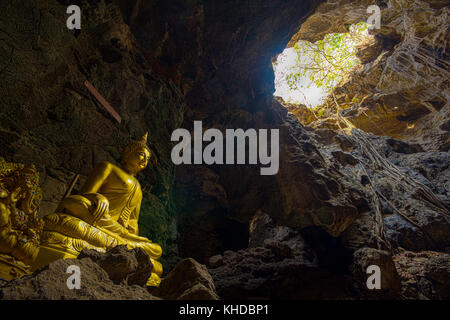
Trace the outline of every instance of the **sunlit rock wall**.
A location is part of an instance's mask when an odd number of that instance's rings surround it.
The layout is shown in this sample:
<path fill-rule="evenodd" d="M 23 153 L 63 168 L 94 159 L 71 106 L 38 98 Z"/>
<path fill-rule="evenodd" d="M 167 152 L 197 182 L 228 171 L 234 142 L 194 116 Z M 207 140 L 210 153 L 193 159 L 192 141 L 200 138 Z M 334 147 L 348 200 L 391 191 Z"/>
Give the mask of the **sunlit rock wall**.
<path fill-rule="evenodd" d="M 448 45 L 449 35 L 448 31 L 449 11 L 448 3 L 444 1 L 426 1 L 391 0 L 376 2 L 380 9 L 380 28 L 371 30 L 376 39 L 368 46 L 359 48 L 357 53 L 364 65 L 343 83 L 339 84 L 335 92 L 342 115 L 355 126 L 365 131 L 407 140 L 413 143 L 420 143 L 426 150 L 441 151 L 448 151 L 450 135 L 449 130 L 449 86 Z M 374 1 L 329 1 L 320 5 L 315 13 L 309 17 L 291 41 L 290 45 L 301 39 L 311 41 L 322 39 L 325 34 L 336 32 L 346 32 L 349 25 L 362 21 L 368 21 L 373 12 L 367 13 L 367 9 Z M 334 100 L 331 96 L 327 104 L 332 108 L 337 107 Z"/>

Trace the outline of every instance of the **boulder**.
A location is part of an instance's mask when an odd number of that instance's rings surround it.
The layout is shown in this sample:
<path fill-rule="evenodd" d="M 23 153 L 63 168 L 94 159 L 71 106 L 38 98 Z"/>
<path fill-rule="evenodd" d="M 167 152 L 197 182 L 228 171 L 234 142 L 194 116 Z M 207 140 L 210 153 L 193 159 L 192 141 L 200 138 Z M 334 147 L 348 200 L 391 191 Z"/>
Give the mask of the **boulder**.
<path fill-rule="evenodd" d="M 400 286 L 400 278 L 397 272 L 391 253 L 387 251 L 374 249 L 375 248 L 361 248 L 354 253 L 354 262 L 353 260 L 352 270 L 355 287 L 359 293 L 360 298 L 378 299 L 379 298 L 399 298 Z M 369 289 L 367 283 L 369 277 L 373 274 L 373 271 L 367 269 L 370 266 L 375 266 L 379 268 L 380 274 L 380 289 Z"/>
<path fill-rule="evenodd" d="M 393 258 L 401 280 L 401 294 L 403 299 L 421 299 L 426 300 L 430 299 L 437 300 L 450 300 L 450 254 L 443 252 L 423 251 L 418 253 L 404 250 L 402 250 Z"/>
<path fill-rule="evenodd" d="M 341 299 L 351 297 L 351 286 L 350 273 L 345 271 L 346 267 L 345 254 L 333 243 L 332 238 L 324 230 L 310 229 L 302 233 L 297 230 L 287 227 L 277 226 L 265 213 L 258 213 L 253 220 L 251 234 L 251 247 L 244 250 L 235 251 L 227 250 L 223 254 L 211 257 L 209 264 L 209 270 L 215 282 L 219 295 L 224 299 Z M 303 236 L 308 239 L 308 243 L 304 240 Z"/>
<path fill-rule="evenodd" d="M 103 254 L 95 250 L 83 249 L 77 259 L 89 258 L 106 271 L 110 279 L 116 284 L 122 284 L 146 286 L 147 281 L 152 273 L 153 266 L 149 259 L 148 255 L 140 248 L 136 248 L 129 250 L 125 245 L 121 245 L 115 247 Z"/>
<path fill-rule="evenodd" d="M 178 263 L 178 264 L 166 277 L 162 279 L 160 286 L 156 288 L 148 288 L 152 294 L 167 300 L 218 300 L 219 296 L 217 295 L 215 285 L 212 278 L 205 265 L 200 264 L 192 258 L 187 258 Z"/>
<path fill-rule="evenodd" d="M 14 280 L 7 283 L 0 288 L 0 299 L 11 300 L 118 300 L 158 300 L 160 299 L 150 294 L 144 287 L 137 285 L 115 284 L 109 277 L 107 272 L 98 264 L 88 257 L 76 259 L 57 260 L 31 274 L 19 279 Z M 69 289 L 67 285 L 67 281 L 71 274 L 67 273 L 68 267 L 73 265 L 80 267 L 80 289 Z"/>

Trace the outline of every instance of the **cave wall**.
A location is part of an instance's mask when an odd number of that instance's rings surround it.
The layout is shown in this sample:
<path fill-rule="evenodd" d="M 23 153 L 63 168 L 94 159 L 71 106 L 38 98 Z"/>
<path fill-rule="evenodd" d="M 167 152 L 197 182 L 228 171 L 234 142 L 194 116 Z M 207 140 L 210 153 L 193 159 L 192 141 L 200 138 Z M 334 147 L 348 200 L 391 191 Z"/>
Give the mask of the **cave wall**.
<path fill-rule="evenodd" d="M 357 53 L 362 62 L 362 67 L 338 85 L 335 91 L 337 101 L 332 97 L 316 110 L 288 104 L 276 98 L 273 103 L 273 110 L 278 110 L 275 120 L 282 131 L 282 154 L 285 159 L 280 166 L 279 181 L 275 190 L 282 190 L 278 212 L 270 212 L 266 207 L 252 218 L 250 225 L 250 247 L 244 250 L 227 251 L 210 259 L 209 266 L 221 297 L 280 297 L 284 299 L 339 299 L 352 297 L 360 299 L 445 299 L 449 296 L 450 254 L 449 182 L 448 141 L 448 57 L 448 1 L 376 1 L 381 8 L 381 30 L 374 30 L 375 40 L 367 46 L 358 48 Z M 342 1 L 325 1 L 305 21 L 289 45 L 300 39 L 315 41 L 332 32 L 346 32 L 349 25 L 367 19 L 366 7 L 373 1 Z M 378 265 L 382 271 L 382 290 L 368 291 L 366 270 L 369 265 Z M 287 210 L 290 203 L 294 211 Z"/>
<path fill-rule="evenodd" d="M 447 152 L 449 148 L 450 134 L 448 130 L 449 106 L 450 96 L 448 82 L 449 76 L 447 44 L 449 40 L 448 25 L 449 6 L 447 1 L 392 0 L 376 1 L 380 9 L 380 28 L 371 30 L 374 40 L 369 44 L 357 48 L 357 55 L 363 63 L 360 69 L 339 84 L 335 91 L 336 101 L 330 96 L 324 109 L 325 116 L 336 112 L 336 103 L 339 104 L 340 114 L 355 127 L 380 136 L 388 136 L 421 145 L 425 150 Z M 293 46 L 297 40 L 318 41 L 326 34 L 336 32 L 346 32 L 349 25 L 367 20 L 370 14 L 365 11 L 374 1 L 329 1 L 320 5 L 313 15 L 309 17 L 290 41 L 289 46 Z M 336 122 L 323 121 L 318 127 L 337 128 Z"/>
<path fill-rule="evenodd" d="M 179 257 L 191 257 L 218 268 L 213 274 L 222 293 L 268 297 L 275 292 L 305 296 L 298 288 L 316 288 L 313 297 L 346 297 L 355 295 L 352 281 L 362 284 L 366 264 L 383 263 L 394 281 L 384 297 L 398 294 L 398 276 L 394 262 L 403 267 L 404 280 L 411 276 L 410 269 L 423 250 L 437 250 L 438 261 L 447 261 L 449 218 L 441 213 L 448 209 L 448 192 L 444 172 L 448 171 L 447 149 L 448 106 L 441 102 L 447 91 L 435 89 L 446 84 L 442 75 L 432 70 L 426 84 L 408 84 L 409 71 L 398 72 L 399 86 L 378 86 L 374 83 L 407 37 L 398 29 L 400 12 L 424 16 L 418 23 L 434 16 L 437 29 L 416 29 L 435 36 L 448 9 L 440 1 L 424 2 L 378 1 L 384 16 L 377 49 L 365 54 L 365 69 L 350 82 L 338 88 L 338 103 L 343 104 L 356 93 L 370 92 L 363 105 L 392 137 L 383 137 L 358 112 L 360 105 L 348 107 L 345 115 L 356 127 L 375 134 L 355 131 L 355 135 L 338 133 L 336 123 L 302 124 L 294 114 L 273 98 L 274 86 L 271 59 L 283 50 L 291 39 L 312 39 L 328 32 L 345 30 L 348 25 L 365 18 L 367 2 L 335 1 L 318 5 L 323 1 L 162 1 L 79 1 L 83 14 L 81 31 L 67 31 L 65 7 L 72 1 L 46 1 L 34 0 L 0 5 L 5 17 L 0 23 L 1 88 L 0 113 L 1 156 L 10 161 L 36 165 L 40 173 L 44 199 L 40 214 L 52 213 L 75 173 L 82 174 L 75 193 L 94 165 L 103 160 L 119 163 L 122 149 L 130 139 L 137 139 L 148 130 L 153 155 L 150 166 L 138 177 L 145 191 L 140 220 L 140 233 L 163 246 L 165 268 L 170 270 Z M 189 165 L 173 166 L 170 157 L 170 132 L 180 127 L 192 130 L 193 120 L 203 120 L 203 128 L 280 128 L 280 170 L 276 176 L 260 176 L 259 166 L 240 165 L 214 166 Z M 121 115 L 123 120 L 119 125 L 89 93 L 82 84 L 87 78 Z M 418 113 L 408 105 L 432 103 L 436 110 L 412 119 Z M 401 135 L 405 122 L 414 120 L 416 129 Z M 399 247 L 419 253 L 393 256 L 393 251 Z M 392 201 L 413 223 L 394 214 Z M 377 168 L 373 171 L 360 165 L 368 160 Z M 373 187 L 391 196 L 381 200 Z M 391 167 L 383 168 L 386 159 L 402 168 Z M 406 179 L 405 174 L 421 181 L 420 185 Z M 395 171 L 406 184 L 391 178 Z M 413 4 L 422 6 L 422 11 L 414 11 Z M 434 268 L 438 274 L 446 265 Z M 214 259 L 211 265 L 210 256 L 224 254 Z M 435 58 L 444 59 L 438 50 Z"/>
<path fill-rule="evenodd" d="M 187 109 L 182 127 L 192 130 L 193 120 L 202 120 L 204 129 L 211 127 L 223 130 L 227 128 L 277 128 L 280 123 L 272 106 L 272 97 L 274 90 L 271 59 L 284 48 L 307 14 L 312 12 L 318 2 L 308 1 L 284 1 L 243 3 L 238 1 L 184 1 L 156 2 L 124 4 L 122 8 L 136 37 L 145 49 L 146 55 L 156 69 L 180 86 L 185 94 Z M 246 248 L 248 240 L 245 229 L 257 210 L 262 209 L 295 225 L 308 225 L 309 221 L 298 221 L 298 214 L 310 213 L 325 206 L 313 196 L 326 191 L 327 172 L 318 174 L 316 178 L 309 178 L 311 166 L 304 166 L 295 178 L 291 176 L 287 181 L 299 180 L 298 184 L 291 185 L 285 184 L 282 191 L 278 184 L 288 176 L 290 171 L 285 165 L 284 177 L 261 177 L 257 166 L 234 165 L 228 166 L 185 166 L 176 167 L 175 193 L 179 215 L 180 254 L 193 257 L 204 263 L 210 255 L 229 249 Z M 324 219 L 334 216 L 336 210 L 344 211 L 344 221 L 336 228 L 333 221 L 328 221 L 330 232 L 339 233 L 357 214 L 356 206 L 343 199 L 339 200 L 335 196 L 323 211 Z M 306 193 L 305 197 L 294 196 L 284 202 L 281 193 L 291 188 Z M 289 129 L 283 129 L 283 139 L 289 139 Z M 317 180 L 317 187 L 309 187 L 308 181 Z M 298 147 L 298 153 L 311 147 L 307 145 Z M 344 188 L 338 187 L 334 190 L 334 196 Z M 333 175 L 333 180 L 341 179 L 339 175 Z M 161 21 L 167 12 L 169 19 Z M 291 156 L 281 161 L 290 162 Z"/>
<path fill-rule="evenodd" d="M 449 131 L 445 128 L 449 117 L 449 104 L 447 52 L 449 5 L 442 1 L 378 1 L 381 17 L 381 27 L 370 31 L 374 36 L 373 41 L 357 48 L 356 54 L 361 59 L 362 65 L 336 87 L 334 94 L 320 108 L 322 116 L 312 116 L 313 111 L 291 105 L 287 106 L 301 122 L 311 128 L 323 144 L 327 145 L 325 154 L 330 154 L 341 163 L 365 169 L 361 176 L 366 176 L 381 201 L 381 211 L 389 241 L 394 245 L 416 251 L 425 249 L 445 251 L 449 243 L 448 232 L 449 228 L 448 209 L 450 191 L 443 181 L 449 180 L 448 169 Z M 289 44 L 299 40 L 316 41 L 331 32 L 344 32 L 349 25 L 365 20 L 368 15 L 365 8 L 372 3 L 365 1 L 338 1 L 324 3 L 306 20 Z M 338 132 L 340 128 L 345 128 L 349 138 L 354 145 L 364 132 L 369 133 L 361 142 L 364 146 L 357 151 L 353 148 L 336 147 L 336 138 L 332 132 Z M 351 227 L 343 233 L 348 234 L 354 231 Z M 363 131 L 356 130 L 357 135 L 353 134 L 352 127 Z M 351 175 L 359 176 L 355 170 Z M 374 158 L 371 152 L 377 153 Z"/>
<path fill-rule="evenodd" d="M 175 169 L 170 160 L 170 134 L 177 127 L 191 128 L 193 120 L 204 120 L 204 127 L 226 128 L 271 127 L 276 126 L 272 112 L 273 74 L 270 59 L 283 49 L 307 14 L 311 13 L 319 1 L 273 1 L 269 2 L 211 1 L 43 1 L 35 0 L 1 5 L 6 17 L 1 23 L 2 85 L 1 114 L 2 156 L 9 161 L 35 164 L 40 173 L 44 199 L 41 209 L 41 216 L 53 211 L 76 173 L 82 174 L 74 190 L 75 194 L 96 163 L 106 160 L 119 163 L 122 149 L 130 139 L 136 139 L 148 130 L 153 154 L 151 166 L 138 178 L 146 191 L 140 220 L 141 232 L 167 249 L 180 233 L 181 255 L 201 257 L 203 261 L 214 253 L 246 246 L 248 223 L 258 207 L 262 206 L 267 193 L 274 193 L 269 205 L 276 210 L 279 193 L 276 178 L 260 178 L 257 167 L 236 166 L 215 168 L 182 166 Z M 119 125 L 89 93 L 82 84 L 88 79 L 123 118 Z M 79 4 L 82 9 L 82 30 L 67 31 L 65 7 L 70 4 Z M 243 236 L 236 241 L 229 230 L 243 230 Z M 263 183 L 254 184 L 255 179 L 260 179 Z"/>
<path fill-rule="evenodd" d="M 145 132 L 149 131 L 149 144 L 153 152 L 149 167 L 138 178 L 145 191 L 140 220 L 140 232 L 167 248 L 171 238 L 176 237 L 175 215 L 171 200 L 171 188 L 174 177 L 174 171 L 170 156 L 170 136 L 172 131 L 181 125 L 185 108 L 184 96 L 177 85 L 154 72 L 139 44 L 122 18 L 122 14 L 118 6 L 110 2 L 82 1 L 82 28 L 79 32 L 66 29 L 67 5 L 64 1 L 29 1 L 1 2 L 3 17 L 0 21 L 1 38 L 0 43 L 1 68 L 0 129 L 1 156 L 11 161 L 35 165 L 40 173 L 40 182 L 44 197 L 40 214 L 45 215 L 54 211 L 76 173 L 81 175 L 74 189 L 74 194 L 80 188 L 87 175 L 97 163 L 105 160 L 118 164 L 124 147 L 133 139 L 139 139 Z M 85 80 L 89 81 L 123 118 L 120 124 L 104 109 L 83 85 Z"/>
<path fill-rule="evenodd" d="M 291 226 L 322 225 L 334 236 L 343 231 L 358 214 L 358 206 L 365 207 L 363 196 L 350 185 L 354 183 L 337 172 L 330 171 L 303 128 L 292 120 L 286 125 L 284 110 L 272 106 L 272 96 L 274 89 L 271 59 L 284 48 L 307 15 L 311 13 L 318 2 L 308 1 L 251 3 L 208 1 L 98 2 L 80 1 L 83 11 L 83 26 L 81 31 L 70 32 L 64 28 L 66 1 L 45 3 L 37 1 L 25 4 L 26 17 L 17 5 L 5 5 L 5 11 L 17 20 L 17 24 L 4 23 L 4 31 L 3 54 L 10 62 L 5 69 L 4 93 L 2 124 L 4 155 L 9 161 L 35 163 L 39 169 L 45 198 L 42 208 L 43 215 L 53 211 L 75 173 L 83 175 L 74 192 L 96 163 L 105 160 L 119 161 L 121 149 L 130 138 L 136 138 L 148 129 L 154 151 L 153 164 L 141 177 L 142 184 L 148 191 L 141 217 L 141 230 L 152 239 L 164 243 L 178 235 L 181 256 L 193 256 L 201 261 L 226 249 L 246 248 L 248 240 L 245 231 L 254 214 L 261 209 Z M 275 176 L 261 177 L 257 166 L 177 166 L 174 194 L 171 189 L 175 171 L 169 159 L 171 131 L 180 126 L 191 129 L 193 120 L 202 120 L 204 128 L 281 128 L 281 172 Z M 117 124 L 90 95 L 82 84 L 87 78 L 123 116 L 123 123 Z M 15 49 L 14 34 L 23 37 L 22 47 Z M 238 239 L 231 233 L 236 230 L 244 230 Z M 341 197 L 349 187 L 351 197 Z M 28 33 L 22 32 L 21 26 L 30 27 Z"/>
<path fill-rule="evenodd" d="M 248 240 L 245 230 L 259 209 L 263 210 L 282 223 L 295 227 L 320 226 L 337 237 L 361 212 L 369 209 L 363 192 L 354 187 L 358 182 L 352 177 L 332 168 L 319 152 L 315 141 L 311 140 L 304 128 L 281 107 L 273 105 L 274 80 L 271 59 L 283 49 L 299 27 L 306 16 L 319 3 L 305 1 L 245 3 L 237 2 L 194 1 L 169 3 L 156 1 L 148 3 L 122 4 L 122 9 L 136 37 L 142 45 L 153 66 L 169 79 L 179 84 L 185 94 L 187 109 L 182 127 L 192 130 L 193 120 L 203 120 L 203 128 L 213 127 L 223 130 L 227 128 L 280 128 L 281 160 L 279 173 L 275 176 L 260 177 L 258 166 L 240 165 L 214 166 L 180 166 L 176 168 L 175 194 L 178 214 L 179 247 L 181 255 L 192 256 L 204 263 L 210 255 L 229 249 L 246 248 Z M 161 21 L 167 12 L 170 20 Z"/>

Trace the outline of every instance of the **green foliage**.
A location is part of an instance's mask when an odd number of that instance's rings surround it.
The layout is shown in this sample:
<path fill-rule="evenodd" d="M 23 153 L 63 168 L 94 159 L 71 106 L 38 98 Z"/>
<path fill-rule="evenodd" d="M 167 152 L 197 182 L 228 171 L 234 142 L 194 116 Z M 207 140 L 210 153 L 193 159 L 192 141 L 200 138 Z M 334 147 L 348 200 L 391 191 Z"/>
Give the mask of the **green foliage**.
<path fill-rule="evenodd" d="M 359 59 L 355 56 L 355 46 L 368 37 L 367 32 L 368 26 L 364 21 L 350 27 L 349 33 L 336 33 L 326 35 L 323 40 L 320 40 L 315 43 L 300 40 L 294 45 L 294 49 L 297 55 L 296 60 L 296 64 L 292 70 L 286 74 L 286 79 L 290 89 L 295 90 L 300 87 L 300 82 L 305 78 L 309 80 L 308 88 L 313 84 L 318 87 L 322 87 L 329 92 L 330 92 L 343 77 L 347 73 L 360 63 Z"/>

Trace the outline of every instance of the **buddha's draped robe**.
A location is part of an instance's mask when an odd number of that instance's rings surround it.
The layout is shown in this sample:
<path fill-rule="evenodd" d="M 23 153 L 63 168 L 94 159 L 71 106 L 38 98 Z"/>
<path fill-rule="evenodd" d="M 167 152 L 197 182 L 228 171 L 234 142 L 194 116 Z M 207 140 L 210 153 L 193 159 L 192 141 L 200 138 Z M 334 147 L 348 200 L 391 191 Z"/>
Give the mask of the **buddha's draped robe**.
<path fill-rule="evenodd" d="M 142 198 L 142 193 L 140 185 L 136 178 L 111 163 L 105 162 L 94 169 L 81 190 L 81 195 L 73 195 L 63 200 L 55 213 L 44 217 L 45 224 L 43 238 L 41 242 L 42 255 L 36 259 L 37 267 L 50 261 L 52 257 L 61 258 L 58 254 L 54 255 L 52 251 L 64 252 L 64 258 L 76 256 L 85 247 L 104 251 L 117 245 L 125 244 L 130 248 L 141 247 L 149 256 L 154 267 L 154 271 L 149 280 L 149 285 L 158 285 L 162 271 L 162 266 L 157 260 L 162 254 L 161 247 L 147 239 L 138 236 L 138 221 Z M 106 206 L 102 206 L 95 202 L 102 199 Z"/>

